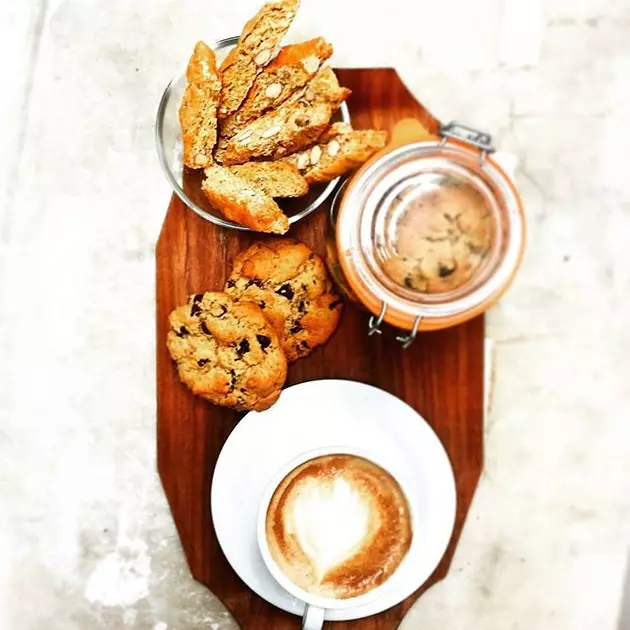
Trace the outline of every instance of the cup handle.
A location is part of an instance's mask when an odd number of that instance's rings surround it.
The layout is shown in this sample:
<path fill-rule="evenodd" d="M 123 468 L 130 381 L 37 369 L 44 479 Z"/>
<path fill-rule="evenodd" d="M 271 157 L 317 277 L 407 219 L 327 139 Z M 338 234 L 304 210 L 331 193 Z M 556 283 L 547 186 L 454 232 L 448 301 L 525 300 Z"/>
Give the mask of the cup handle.
<path fill-rule="evenodd" d="M 318 608 L 307 603 L 303 615 L 302 630 L 322 630 L 325 618 L 325 610 L 321 608 Z"/>

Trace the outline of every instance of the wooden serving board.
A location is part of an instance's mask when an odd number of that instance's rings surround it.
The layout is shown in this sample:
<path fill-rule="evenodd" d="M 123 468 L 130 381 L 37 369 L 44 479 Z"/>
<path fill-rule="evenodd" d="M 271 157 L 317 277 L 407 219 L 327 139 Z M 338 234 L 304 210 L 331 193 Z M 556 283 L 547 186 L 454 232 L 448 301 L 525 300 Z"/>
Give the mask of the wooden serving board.
<path fill-rule="evenodd" d="M 229 566 L 219 547 L 212 524 L 209 501 L 212 476 L 219 451 L 240 417 L 235 412 L 214 406 L 190 393 L 179 381 L 165 346 L 168 313 L 191 294 L 222 288 L 234 256 L 260 235 L 219 228 L 198 216 L 173 195 L 157 246 L 157 466 L 192 574 L 219 596 L 244 630 L 286 630 L 300 628 L 300 619 L 272 606 L 250 591 Z M 425 585 L 400 605 L 377 616 L 351 622 L 328 623 L 337 630 L 388 630 L 396 628 L 406 611 L 423 591 L 446 575 L 482 469 L 483 453 L 483 404 L 484 320 L 482 316 L 462 325 L 438 332 L 422 333 L 407 351 L 394 341 L 394 331 L 386 328 L 383 335 L 367 336 L 368 313 L 347 302 L 339 329 L 326 345 L 290 367 L 287 385 L 323 378 L 351 379 L 375 385 L 405 400 L 428 420 L 445 446 L 455 472 L 458 505 L 455 530 L 443 560 Z M 413 97 L 392 69 L 349 69 L 337 71 L 341 84 L 353 90 L 348 103 L 354 127 L 391 130 L 400 119 L 415 117 L 434 132 L 438 122 Z M 328 207 L 322 208 L 292 228 L 290 235 L 311 245 L 319 254 L 324 254 Z"/>

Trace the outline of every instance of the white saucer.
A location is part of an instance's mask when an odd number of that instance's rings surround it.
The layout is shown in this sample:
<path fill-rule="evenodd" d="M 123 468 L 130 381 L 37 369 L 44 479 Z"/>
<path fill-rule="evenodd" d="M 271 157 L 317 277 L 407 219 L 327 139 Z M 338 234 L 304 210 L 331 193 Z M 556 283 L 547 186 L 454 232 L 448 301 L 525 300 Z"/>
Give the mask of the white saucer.
<path fill-rule="evenodd" d="M 343 445 L 374 453 L 384 462 L 392 462 L 411 503 L 414 516 L 414 540 L 407 556 L 398 570 L 383 586 L 380 599 L 359 607 L 327 612 L 327 620 L 352 620 L 376 614 L 394 606 L 418 589 L 429 577 L 443 556 L 451 536 L 456 512 L 456 490 L 452 469 L 444 448 L 433 431 L 420 415 L 400 399 L 374 387 L 357 382 L 338 380 L 322 380 L 303 383 L 286 389 L 273 407 L 265 412 L 250 412 L 240 421 L 227 440 L 218 458 L 211 490 L 211 511 L 217 538 L 232 568 L 253 591 L 272 604 L 291 613 L 301 616 L 304 606 L 280 587 L 266 569 L 258 548 L 256 536 L 257 514 L 264 490 L 273 476 L 283 465 L 303 452 L 326 446 Z"/>

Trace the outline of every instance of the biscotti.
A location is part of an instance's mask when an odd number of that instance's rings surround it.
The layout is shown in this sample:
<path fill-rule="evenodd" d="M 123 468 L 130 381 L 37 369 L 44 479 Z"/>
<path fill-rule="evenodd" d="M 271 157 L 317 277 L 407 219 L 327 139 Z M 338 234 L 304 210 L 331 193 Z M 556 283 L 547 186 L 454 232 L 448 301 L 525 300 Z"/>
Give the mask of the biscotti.
<path fill-rule="evenodd" d="M 218 75 L 215 54 L 204 42 L 200 41 L 196 45 L 187 68 L 187 83 L 179 113 L 182 130 L 183 152 L 183 160 L 185 165 L 191 168 L 202 168 L 213 164 L 213 153 L 217 136 L 217 110 L 221 89 L 221 82 Z"/>
<path fill-rule="evenodd" d="M 254 188 L 263 190 L 267 195 L 277 198 L 291 198 L 303 196 L 308 192 L 308 184 L 293 164 L 277 162 L 250 162 L 242 165 L 232 166 L 230 170 Z"/>
<path fill-rule="evenodd" d="M 241 164 L 254 158 L 265 157 L 277 159 L 300 150 L 312 144 L 327 130 L 331 117 L 338 107 L 351 94 L 349 89 L 340 87 L 333 71 L 329 68 L 324 68 L 313 78 L 299 98 L 284 103 L 280 107 L 249 123 L 233 138 L 227 144 L 223 150 L 217 151 L 216 156 L 225 165 Z"/>
<path fill-rule="evenodd" d="M 319 37 L 308 41 L 283 47 L 277 56 L 261 73 L 254 82 L 251 89 L 239 109 L 220 123 L 220 137 L 229 139 L 243 126 L 280 105 L 303 88 L 332 54 L 334 48 L 322 38 Z"/>
<path fill-rule="evenodd" d="M 218 166 L 213 166 L 205 170 L 205 177 L 201 188 L 213 206 L 229 219 L 257 231 L 284 234 L 289 230 L 289 222 L 287 217 L 272 198 L 262 190 L 257 189 L 228 169 Z"/>
<path fill-rule="evenodd" d="M 385 131 L 370 130 L 353 130 L 347 123 L 337 123 L 331 126 L 330 130 L 321 136 L 317 144 L 303 151 L 295 153 L 285 158 L 286 162 L 294 164 L 309 184 L 327 182 L 332 180 L 353 170 L 364 163 L 375 153 L 384 147 L 387 140 L 387 135 Z"/>
<path fill-rule="evenodd" d="M 237 45 L 227 56 L 219 68 L 223 87 L 219 112 L 219 118 L 224 118 L 235 112 L 244 100 L 256 77 L 271 60 L 279 44 L 293 21 L 299 5 L 299 0 L 281 0 L 265 4 L 251 20 L 245 25 Z"/>

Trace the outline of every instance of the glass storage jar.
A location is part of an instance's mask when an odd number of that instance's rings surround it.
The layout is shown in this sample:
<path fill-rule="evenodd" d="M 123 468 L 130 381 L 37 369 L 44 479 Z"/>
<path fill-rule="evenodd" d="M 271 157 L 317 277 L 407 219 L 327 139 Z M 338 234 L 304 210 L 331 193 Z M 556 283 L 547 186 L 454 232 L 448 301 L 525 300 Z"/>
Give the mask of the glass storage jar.
<path fill-rule="evenodd" d="M 370 160 L 339 189 L 332 205 L 326 256 L 332 275 L 341 290 L 372 313 L 368 326 L 368 334 L 380 332 L 383 321 L 406 332 L 397 338 L 405 347 L 412 342 L 419 331 L 440 329 L 461 323 L 487 310 L 507 289 L 519 265 L 524 248 L 525 226 L 522 204 L 514 183 L 492 156 L 493 149 L 489 135 L 457 123 L 440 126 L 440 137 L 432 136 L 418 122 L 408 120 L 398 124 L 388 146 Z"/>

